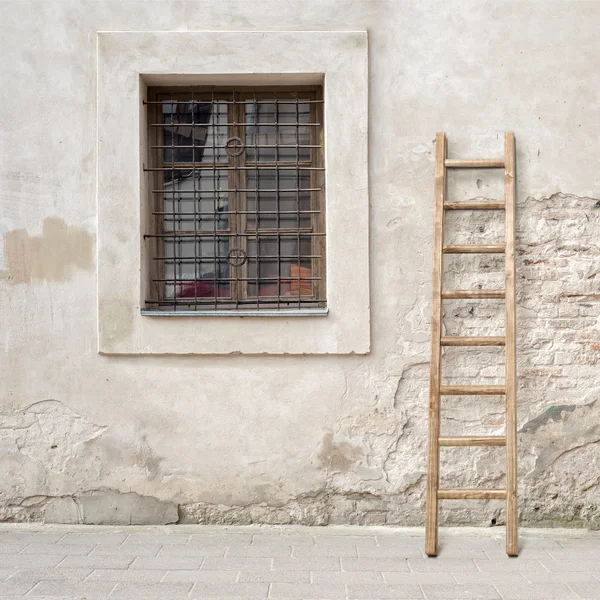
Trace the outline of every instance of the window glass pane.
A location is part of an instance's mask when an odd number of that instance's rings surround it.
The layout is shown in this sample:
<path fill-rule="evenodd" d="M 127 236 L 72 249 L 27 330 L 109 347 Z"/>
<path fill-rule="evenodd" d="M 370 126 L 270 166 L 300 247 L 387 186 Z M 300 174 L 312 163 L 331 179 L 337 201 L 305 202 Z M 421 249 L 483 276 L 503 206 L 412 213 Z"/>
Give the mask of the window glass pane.
<path fill-rule="evenodd" d="M 164 181 L 164 231 L 188 231 L 199 230 L 204 231 L 225 230 L 229 229 L 229 187 L 227 170 L 204 169 L 200 170 L 177 170 L 174 180 Z"/>
<path fill-rule="evenodd" d="M 230 293 L 230 269 L 227 257 L 229 250 L 229 238 L 225 236 L 212 236 L 208 235 L 200 238 L 184 238 L 180 236 L 174 239 L 164 238 L 165 269 L 165 294 L 167 298 L 211 298 L 228 297 Z"/>
<path fill-rule="evenodd" d="M 312 221 L 310 212 L 311 208 L 310 171 L 287 169 L 261 169 L 256 171 L 252 170 L 247 170 L 247 209 L 249 213 L 247 219 L 248 230 L 255 230 L 258 222 L 258 229 L 297 228 L 310 228 Z"/>
<path fill-rule="evenodd" d="M 217 101 L 213 104 L 180 100 L 176 102 L 163 102 L 161 106 L 163 122 L 163 159 L 165 163 L 211 162 L 227 162 L 227 155 L 224 147 L 228 136 L 228 103 Z"/>
<path fill-rule="evenodd" d="M 291 300 L 303 296 L 314 296 L 314 284 L 312 269 L 313 260 L 311 252 L 312 245 L 310 236 L 300 236 L 299 245 L 297 236 L 281 234 L 280 236 L 259 237 L 259 240 L 248 238 L 248 290 L 249 296 L 260 296 L 282 296 Z"/>
<path fill-rule="evenodd" d="M 248 162 L 307 162 L 311 160 L 310 123 L 311 103 L 304 101 L 286 101 L 270 102 L 258 99 L 256 103 L 246 104 L 246 153 Z"/>

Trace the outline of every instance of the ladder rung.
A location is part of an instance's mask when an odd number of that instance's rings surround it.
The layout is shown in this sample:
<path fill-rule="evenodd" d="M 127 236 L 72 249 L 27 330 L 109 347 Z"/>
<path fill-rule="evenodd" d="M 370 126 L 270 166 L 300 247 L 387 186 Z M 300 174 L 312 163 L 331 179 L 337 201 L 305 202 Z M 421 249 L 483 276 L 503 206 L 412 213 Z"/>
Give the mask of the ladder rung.
<path fill-rule="evenodd" d="M 442 290 L 442 298 L 447 299 L 501 299 L 505 297 L 505 290 Z"/>
<path fill-rule="evenodd" d="M 505 337 L 491 337 L 441 337 L 441 346 L 505 346 Z"/>
<path fill-rule="evenodd" d="M 449 254 L 462 253 L 466 254 L 483 253 L 505 253 L 505 245 L 443 245 L 443 252 Z"/>
<path fill-rule="evenodd" d="M 506 499 L 506 490 L 500 489 L 438 489 L 438 499 Z"/>
<path fill-rule="evenodd" d="M 440 395 L 505 395 L 506 391 L 505 386 L 495 385 L 442 385 L 440 388 Z"/>
<path fill-rule="evenodd" d="M 501 201 L 469 201 L 455 202 L 444 202 L 444 209 L 449 210 L 505 210 L 505 203 Z"/>
<path fill-rule="evenodd" d="M 504 159 L 445 159 L 445 166 L 448 168 L 505 168 L 505 163 Z"/>
<path fill-rule="evenodd" d="M 439 446 L 506 446 L 506 436 L 478 436 L 476 437 L 453 436 L 449 437 L 439 437 Z"/>

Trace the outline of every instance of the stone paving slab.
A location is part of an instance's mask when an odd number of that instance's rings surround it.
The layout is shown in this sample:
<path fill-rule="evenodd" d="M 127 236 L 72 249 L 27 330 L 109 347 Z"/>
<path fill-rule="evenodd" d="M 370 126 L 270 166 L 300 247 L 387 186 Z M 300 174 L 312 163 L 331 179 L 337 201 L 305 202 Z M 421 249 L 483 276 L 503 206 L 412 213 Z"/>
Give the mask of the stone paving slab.
<path fill-rule="evenodd" d="M 519 558 L 506 557 L 501 529 L 441 529 L 439 557 L 425 557 L 423 530 L 406 528 L 362 527 L 329 527 L 325 528 L 261 526 L 237 527 L 200 526 L 118 527 L 0 524 L 0 600 L 31 598 L 38 600 L 120 599 L 124 600 L 198 598 L 210 600 L 461 600 L 600 600 L 600 533 L 577 530 L 521 530 Z"/>

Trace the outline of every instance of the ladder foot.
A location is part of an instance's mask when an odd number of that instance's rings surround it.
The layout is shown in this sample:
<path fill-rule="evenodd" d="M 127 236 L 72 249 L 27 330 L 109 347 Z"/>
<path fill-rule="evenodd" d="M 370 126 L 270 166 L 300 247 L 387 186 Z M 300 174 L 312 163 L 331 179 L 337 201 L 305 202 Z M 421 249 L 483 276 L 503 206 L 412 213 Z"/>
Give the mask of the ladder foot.
<path fill-rule="evenodd" d="M 430 557 L 436 557 L 438 554 L 438 545 L 437 541 L 433 541 L 426 539 L 425 550 L 425 554 Z"/>

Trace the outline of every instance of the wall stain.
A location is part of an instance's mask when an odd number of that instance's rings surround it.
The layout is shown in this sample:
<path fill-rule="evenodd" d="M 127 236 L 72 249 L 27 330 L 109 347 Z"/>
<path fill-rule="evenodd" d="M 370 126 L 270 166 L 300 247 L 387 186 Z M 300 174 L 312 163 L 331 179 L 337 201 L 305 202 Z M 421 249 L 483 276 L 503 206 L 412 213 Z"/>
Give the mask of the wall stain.
<path fill-rule="evenodd" d="M 327 432 L 324 436 L 321 450 L 317 456 L 321 464 L 329 471 L 342 472 L 350 470 L 355 465 L 357 460 L 362 454 L 361 449 L 346 442 L 333 442 L 333 432 Z"/>
<path fill-rule="evenodd" d="M 531 432 L 535 431 L 550 421 L 558 422 L 563 417 L 562 412 L 566 413 L 573 412 L 579 405 L 556 405 L 548 408 L 542 414 L 527 422 L 520 430 L 521 433 Z"/>
<path fill-rule="evenodd" d="M 100 322 L 102 330 L 101 335 L 106 339 L 116 343 L 126 340 L 132 335 L 134 327 L 134 316 L 136 308 L 130 299 L 118 296 L 102 302 L 99 307 L 100 315 Z"/>
<path fill-rule="evenodd" d="M 70 226 L 60 218 L 50 216 L 44 220 L 41 236 L 31 236 L 24 228 L 10 231 L 4 235 L 4 255 L 7 268 L 0 273 L 0 277 L 7 280 L 11 284 L 28 284 L 32 281 L 41 281 L 62 282 L 70 279 L 74 267 L 90 271 L 94 266 L 95 244 L 95 234 Z"/>
<path fill-rule="evenodd" d="M 536 457 L 534 469 L 527 475 L 531 477 L 536 477 L 545 471 L 559 459 L 566 454 L 593 444 L 600 443 L 600 428 L 598 416 L 600 404 L 597 399 L 588 404 L 578 405 L 559 405 L 551 407 L 538 416 L 527 423 L 521 428 L 520 433 L 529 435 L 523 443 L 530 448 Z"/>

